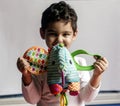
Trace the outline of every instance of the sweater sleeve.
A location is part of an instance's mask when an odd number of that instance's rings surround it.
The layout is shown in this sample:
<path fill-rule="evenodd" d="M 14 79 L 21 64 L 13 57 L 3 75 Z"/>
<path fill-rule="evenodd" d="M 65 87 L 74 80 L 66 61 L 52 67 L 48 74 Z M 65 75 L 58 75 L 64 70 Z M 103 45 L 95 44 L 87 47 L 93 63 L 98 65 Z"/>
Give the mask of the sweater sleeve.
<path fill-rule="evenodd" d="M 80 79 L 81 87 L 79 96 L 81 101 L 88 102 L 89 102 L 95 99 L 99 92 L 101 84 L 100 84 L 98 88 L 95 88 L 91 86 L 89 80 L 90 82 L 90 75 L 89 71 L 79 71 Z M 86 66 L 87 64 L 86 65 L 86 60 L 85 59 L 80 57 L 76 57 L 75 60 L 76 58 L 76 62 L 77 62 L 81 65 Z"/>
<path fill-rule="evenodd" d="M 85 102 L 90 102 L 95 99 L 99 92 L 100 86 L 100 84 L 98 88 L 94 88 L 90 85 L 89 81 L 87 85 L 84 86 L 86 87 L 81 88 L 80 92 L 80 96 L 79 94 L 81 100 Z"/>
<path fill-rule="evenodd" d="M 33 81 L 29 84 L 31 85 L 25 86 L 22 81 L 22 92 L 25 99 L 28 103 L 33 104 L 37 104 L 40 99 L 41 99 L 40 92 L 38 94 L 38 91 Z"/>

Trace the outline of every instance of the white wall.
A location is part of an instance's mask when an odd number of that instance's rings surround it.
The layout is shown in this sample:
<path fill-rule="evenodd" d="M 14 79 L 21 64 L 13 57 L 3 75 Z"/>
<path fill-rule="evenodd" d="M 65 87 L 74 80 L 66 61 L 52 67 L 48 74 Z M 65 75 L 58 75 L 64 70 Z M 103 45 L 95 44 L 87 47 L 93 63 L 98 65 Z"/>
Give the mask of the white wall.
<path fill-rule="evenodd" d="M 34 45 L 39 45 L 46 48 L 44 41 L 41 40 L 39 36 L 39 31 L 41 15 L 42 11 L 51 3 L 59 0 L 50 0 L 46 1 L 38 0 L 0 0 L 0 95 L 13 94 L 21 93 L 21 75 L 18 71 L 16 67 L 16 61 L 18 56 L 22 56 L 22 55 L 26 49 Z M 120 42 L 119 43 L 120 35 L 119 37 L 120 31 L 120 1 L 118 0 L 78 0 L 74 1 L 70 0 L 67 0 L 75 9 L 77 12 L 79 18 L 78 22 L 78 26 L 79 32 L 78 39 L 73 44 L 71 51 L 73 51 L 77 49 L 84 49 L 92 53 L 98 53 L 104 56 L 108 59 L 110 64 L 108 69 L 104 74 L 102 81 L 102 86 L 101 90 L 120 90 L 120 64 L 120 46 L 119 48 Z M 78 45 L 80 46 L 75 46 Z"/>

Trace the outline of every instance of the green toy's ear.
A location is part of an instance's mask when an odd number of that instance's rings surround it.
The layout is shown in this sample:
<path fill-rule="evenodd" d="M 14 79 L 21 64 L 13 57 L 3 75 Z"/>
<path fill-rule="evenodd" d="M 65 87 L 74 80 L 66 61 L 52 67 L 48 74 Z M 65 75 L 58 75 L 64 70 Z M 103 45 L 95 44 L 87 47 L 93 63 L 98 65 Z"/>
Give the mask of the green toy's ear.
<path fill-rule="evenodd" d="M 97 57 L 98 59 L 102 57 L 101 56 L 97 54 L 90 54 L 84 50 L 77 50 L 73 52 L 72 51 L 71 55 L 76 66 L 77 70 L 86 71 L 90 71 L 94 69 L 94 65 L 86 66 L 82 66 L 77 63 L 74 58 L 74 56 L 81 54 L 84 54 Z"/>

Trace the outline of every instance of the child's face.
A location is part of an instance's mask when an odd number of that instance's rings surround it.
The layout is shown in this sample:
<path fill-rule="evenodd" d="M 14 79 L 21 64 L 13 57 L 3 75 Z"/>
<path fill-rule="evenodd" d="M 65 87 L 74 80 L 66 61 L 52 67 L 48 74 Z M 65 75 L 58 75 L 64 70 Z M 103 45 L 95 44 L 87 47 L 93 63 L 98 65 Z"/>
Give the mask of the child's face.
<path fill-rule="evenodd" d="M 74 33 L 71 25 L 71 22 L 68 22 L 67 24 L 63 21 L 57 21 L 59 22 L 55 22 L 49 25 L 45 31 L 46 32 L 42 32 L 42 30 L 39 32 L 41 32 L 41 36 L 44 40 L 45 39 L 47 46 L 50 48 L 56 44 L 58 43 L 62 43 L 68 48 L 69 48 L 72 42 L 76 37 L 77 33 L 77 31 L 75 32 Z"/>

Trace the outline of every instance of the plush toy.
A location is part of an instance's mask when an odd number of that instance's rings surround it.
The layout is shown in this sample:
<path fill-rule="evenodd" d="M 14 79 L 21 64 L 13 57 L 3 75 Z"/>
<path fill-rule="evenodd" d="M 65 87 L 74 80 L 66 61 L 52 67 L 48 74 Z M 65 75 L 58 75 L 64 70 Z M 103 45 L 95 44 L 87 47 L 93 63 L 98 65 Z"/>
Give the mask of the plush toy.
<path fill-rule="evenodd" d="M 32 47 L 27 50 L 26 51 L 23 56 L 23 58 L 24 58 L 29 62 L 30 66 L 30 67 L 27 68 L 29 69 L 26 69 L 32 73 L 32 74 L 37 75 L 41 74 L 42 73 L 46 72 L 46 63 L 48 55 L 48 52 L 43 48 L 38 46 L 34 46 Z"/>
<path fill-rule="evenodd" d="M 50 88 L 52 94 L 57 95 L 63 92 L 65 90 L 63 89 L 68 89 L 70 91 L 70 95 L 74 95 L 74 96 L 78 94 L 80 87 L 80 80 L 78 72 L 75 65 L 72 57 L 70 53 L 66 47 L 62 44 L 58 44 L 54 46 L 53 46 L 49 52 L 47 63 L 47 78 L 48 84 Z M 77 89 L 76 87 L 77 85 Z"/>

